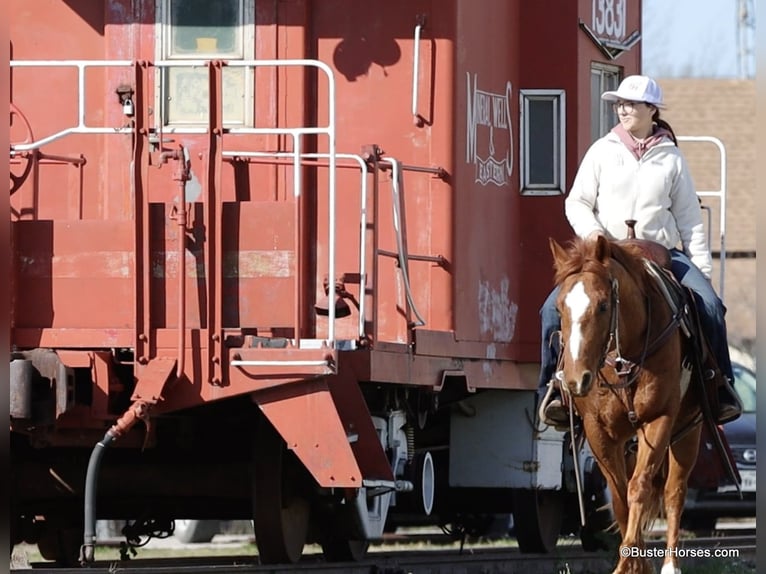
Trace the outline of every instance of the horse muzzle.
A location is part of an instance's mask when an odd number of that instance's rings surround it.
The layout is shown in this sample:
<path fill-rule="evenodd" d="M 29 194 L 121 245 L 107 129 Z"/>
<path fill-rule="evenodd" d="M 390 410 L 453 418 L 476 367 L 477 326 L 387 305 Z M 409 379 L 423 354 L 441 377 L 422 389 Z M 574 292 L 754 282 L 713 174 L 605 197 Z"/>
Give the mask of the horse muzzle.
<path fill-rule="evenodd" d="M 595 377 L 592 371 L 586 370 L 577 378 L 563 378 L 563 382 L 570 394 L 576 397 L 583 397 L 587 395 L 591 388 Z"/>

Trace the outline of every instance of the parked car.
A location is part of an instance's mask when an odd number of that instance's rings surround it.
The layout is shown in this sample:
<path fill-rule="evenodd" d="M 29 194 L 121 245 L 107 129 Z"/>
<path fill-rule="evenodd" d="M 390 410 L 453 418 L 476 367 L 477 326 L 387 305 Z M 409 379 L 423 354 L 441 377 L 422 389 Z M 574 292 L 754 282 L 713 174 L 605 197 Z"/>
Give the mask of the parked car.
<path fill-rule="evenodd" d="M 222 525 L 220 520 L 200 520 L 176 519 L 174 533 L 175 538 L 184 543 L 203 543 L 210 542 L 214 536 L 220 532 Z"/>
<path fill-rule="evenodd" d="M 218 534 L 252 534 L 252 522 L 245 520 L 205 520 L 175 519 L 173 536 L 179 541 L 187 544 L 211 542 L 214 536 Z M 97 539 L 101 541 L 116 541 L 124 538 L 123 528 L 127 522 L 123 520 L 98 520 L 96 529 Z"/>
<path fill-rule="evenodd" d="M 689 489 L 682 521 L 682 527 L 699 535 L 708 534 L 715 529 L 717 519 L 722 518 L 756 517 L 756 373 L 743 365 L 735 363 L 733 367 L 735 379 L 735 389 L 743 402 L 743 414 L 737 419 L 724 425 L 723 430 L 730 447 L 741 478 L 741 499 L 734 483 L 728 478 L 716 488 L 708 489 Z"/>

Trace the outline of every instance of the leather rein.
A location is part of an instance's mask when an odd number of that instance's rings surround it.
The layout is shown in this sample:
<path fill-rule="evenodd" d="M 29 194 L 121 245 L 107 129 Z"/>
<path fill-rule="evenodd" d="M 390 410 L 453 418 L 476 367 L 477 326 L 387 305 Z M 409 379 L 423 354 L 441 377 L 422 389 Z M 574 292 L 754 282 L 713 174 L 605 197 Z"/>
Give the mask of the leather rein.
<path fill-rule="evenodd" d="M 600 363 L 598 377 L 601 385 L 608 388 L 617 394 L 617 390 L 625 390 L 636 382 L 646 359 L 655 353 L 681 324 L 681 316 L 677 313 L 673 314 L 670 321 L 654 339 L 650 341 L 651 325 L 651 298 L 647 295 L 645 299 L 647 322 L 645 330 L 646 334 L 642 351 L 639 357 L 624 357 L 621 352 L 619 330 L 620 301 L 619 292 L 619 281 L 614 277 L 610 277 L 611 293 L 611 311 L 609 336 Z M 625 392 L 625 398 L 629 420 L 635 427 L 638 422 L 631 393 Z M 613 368 L 618 378 L 618 383 L 609 383 L 603 375 L 602 370 L 605 364 Z"/>

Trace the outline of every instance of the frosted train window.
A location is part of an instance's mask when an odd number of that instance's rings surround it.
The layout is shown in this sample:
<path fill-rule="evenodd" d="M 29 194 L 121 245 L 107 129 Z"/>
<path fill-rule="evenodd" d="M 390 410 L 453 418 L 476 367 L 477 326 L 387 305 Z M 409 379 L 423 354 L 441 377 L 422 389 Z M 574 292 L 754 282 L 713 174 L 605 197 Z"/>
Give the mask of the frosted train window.
<path fill-rule="evenodd" d="M 520 180 L 521 193 L 525 195 L 553 195 L 565 193 L 565 94 L 563 90 L 520 90 L 521 123 L 520 128 Z"/>
<path fill-rule="evenodd" d="M 232 60 L 254 59 L 254 40 L 253 3 L 242 0 L 159 0 L 158 5 L 160 17 L 159 60 L 209 60 L 213 59 Z M 164 123 L 169 126 L 206 124 L 208 120 L 209 94 L 208 68 L 204 65 L 192 67 L 170 67 L 160 71 L 163 81 L 160 89 L 161 107 Z M 252 69 L 237 67 L 223 67 L 223 120 L 226 125 L 252 125 L 252 107 L 253 76 Z"/>
<path fill-rule="evenodd" d="M 600 96 L 603 92 L 617 89 L 620 82 L 620 71 L 617 67 L 600 64 L 593 64 L 591 70 L 591 140 L 595 141 L 610 131 L 617 123 L 617 116 L 610 102 L 603 101 Z"/>

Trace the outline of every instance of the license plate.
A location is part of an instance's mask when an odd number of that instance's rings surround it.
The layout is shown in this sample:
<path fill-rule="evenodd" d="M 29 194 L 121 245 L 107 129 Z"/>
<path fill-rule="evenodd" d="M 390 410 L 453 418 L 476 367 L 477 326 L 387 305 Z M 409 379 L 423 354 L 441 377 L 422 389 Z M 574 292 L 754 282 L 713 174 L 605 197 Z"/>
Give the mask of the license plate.
<path fill-rule="evenodd" d="M 755 492 L 756 488 L 756 470 L 740 470 L 740 475 L 742 480 L 741 484 L 741 488 L 743 492 Z"/>

